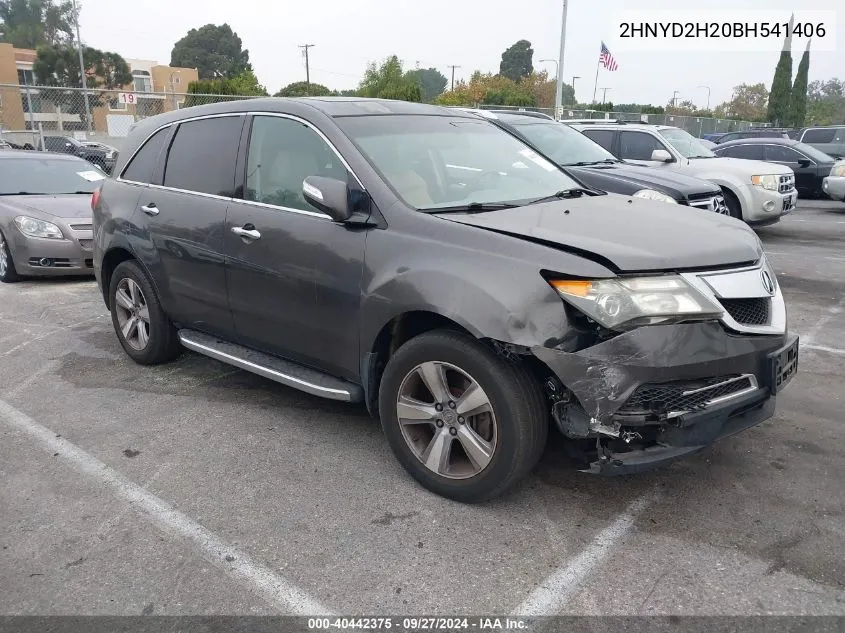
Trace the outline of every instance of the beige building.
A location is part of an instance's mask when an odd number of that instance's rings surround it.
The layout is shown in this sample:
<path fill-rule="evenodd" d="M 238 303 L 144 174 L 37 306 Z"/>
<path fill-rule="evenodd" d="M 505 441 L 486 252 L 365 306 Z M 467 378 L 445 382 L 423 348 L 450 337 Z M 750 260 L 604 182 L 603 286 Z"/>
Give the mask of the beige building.
<path fill-rule="evenodd" d="M 9 44 L 0 44 L 0 130 L 4 132 L 40 129 L 67 133 L 88 131 L 84 116 L 84 103 L 82 91 L 28 87 L 36 84 L 32 68 L 36 57 L 35 50 L 15 49 Z M 96 136 L 122 137 L 126 135 L 131 124 L 140 119 L 181 107 L 189 83 L 198 79 L 197 69 L 168 67 L 151 60 L 127 59 L 133 78 L 133 83 L 111 92 L 95 91 L 100 103 L 91 110 L 93 129 Z"/>

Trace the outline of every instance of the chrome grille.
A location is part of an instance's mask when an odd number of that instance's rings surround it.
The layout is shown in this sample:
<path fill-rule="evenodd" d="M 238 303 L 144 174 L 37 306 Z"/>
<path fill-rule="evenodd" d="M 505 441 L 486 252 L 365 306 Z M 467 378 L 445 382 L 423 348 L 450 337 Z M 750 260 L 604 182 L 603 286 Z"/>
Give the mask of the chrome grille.
<path fill-rule="evenodd" d="M 616 414 L 621 417 L 640 416 L 651 416 L 659 418 L 674 417 L 686 413 L 703 410 L 710 406 L 741 395 L 757 388 L 756 378 L 751 375 L 731 375 L 690 381 L 645 384 L 638 387 Z"/>
<path fill-rule="evenodd" d="M 795 178 L 794 174 L 790 174 L 786 175 L 781 175 L 779 178 L 779 193 L 790 193 L 795 187 Z"/>
<path fill-rule="evenodd" d="M 743 299 L 721 299 L 720 302 L 731 317 L 737 322 L 744 325 L 766 325 L 769 321 L 771 300 L 768 298 L 747 298 Z"/>
<path fill-rule="evenodd" d="M 688 204 L 692 207 L 712 211 L 717 213 L 729 215 L 729 210 L 722 195 L 712 196 L 702 199 L 690 199 Z"/>

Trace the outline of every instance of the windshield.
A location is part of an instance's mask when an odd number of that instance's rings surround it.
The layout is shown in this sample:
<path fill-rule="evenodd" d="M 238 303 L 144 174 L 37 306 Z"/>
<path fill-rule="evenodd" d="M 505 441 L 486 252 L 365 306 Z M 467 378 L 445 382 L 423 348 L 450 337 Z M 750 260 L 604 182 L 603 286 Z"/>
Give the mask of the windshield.
<path fill-rule="evenodd" d="M 24 159 L 0 159 L 0 195 L 92 193 L 106 176 L 91 164 L 84 160 L 47 158 L 34 159 L 28 157 Z"/>
<path fill-rule="evenodd" d="M 393 115 L 377 116 L 340 117 L 335 120 L 397 194 L 409 205 L 418 209 L 428 210 L 473 204 L 519 204 L 554 194 L 563 190 L 578 188 L 579 184 L 518 139 L 486 121 L 444 116 Z"/>
<path fill-rule="evenodd" d="M 659 130 L 660 134 L 685 158 L 712 158 L 716 156 L 713 152 L 699 142 L 700 141 L 684 130 L 679 128 L 669 128 Z"/>
<path fill-rule="evenodd" d="M 800 143 L 794 146 L 795 150 L 799 150 L 805 154 L 811 159 L 818 163 L 826 163 L 835 162 L 834 158 L 810 145 L 804 143 Z"/>
<path fill-rule="evenodd" d="M 533 122 L 512 124 L 529 142 L 560 165 L 572 165 L 578 163 L 592 164 L 606 161 L 619 162 L 612 154 L 580 132 L 564 124 L 553 122 Z"/>

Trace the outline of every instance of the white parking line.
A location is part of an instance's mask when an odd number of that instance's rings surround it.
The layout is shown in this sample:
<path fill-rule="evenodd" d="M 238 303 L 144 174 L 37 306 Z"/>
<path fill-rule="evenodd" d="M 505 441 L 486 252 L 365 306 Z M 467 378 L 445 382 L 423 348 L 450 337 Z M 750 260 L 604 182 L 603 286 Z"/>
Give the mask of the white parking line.
<path fill-rule="evenodd" d="M 819 318 L 819 319 L 807 333 L 801 336 L 801 346 L 807 346 L 813 342 L 815 338 L 827 324 L 830 321 L 845 308 L 845 297 L 839 303 L 827 309 L 825 314 Z"/>
<path fill-rule="evenodd" d="M 583 551 L 551 574 L 541 585 L 534 589 L 516 609 L 512 615 L 525 617 L 536 616 L 550 616 L 558 614 L 592 570 L 598 566 L 630 531 L 639 515 L 655 501 L 659 492 L 655 490 L 637 499 L 605 529 L 601 531 Z"/>
<path fill-rule="evenodd" d="M 52 360 L 33 372 L 23 380 L 8 390 L 2 395 L 6 398 L 13 398 L 25 391 L 43 377 L 44 375 L 56 370 L 60 367 L 60 361 Z"/>
<path fill-rule="evenodd" d="M 803 349 L 807 349 L 817 351 L 821 351 L 834 354 L 841 355 L 845 355 L 845 349 L 842 349 L 819 345 L 802 343 L 800 346 Z"/>
<path fill-rule="evenodd" d="M 148 520 L 165 533 L 190 540 L 198 548 L 205 558 L 260 594 L 268 603 L 283 614 L 304 615 L 329 615 L 329 610 L 303 591 L 265 566 L 251 560 L 248 555 L 223 540 L 204 527 L 85 451 L 30 418 L 4 401 L 0 399 L 0 421 L 35 440 L 51 454 L 58 453 L 57 458 L 110 489 L 117 496 L 141 510 Z"/>

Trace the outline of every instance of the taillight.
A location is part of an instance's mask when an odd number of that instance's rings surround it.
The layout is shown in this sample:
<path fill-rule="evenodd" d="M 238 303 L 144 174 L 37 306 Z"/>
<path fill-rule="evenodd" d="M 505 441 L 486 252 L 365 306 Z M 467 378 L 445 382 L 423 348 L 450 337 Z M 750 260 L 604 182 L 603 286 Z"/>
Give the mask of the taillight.
<path fill-rule="evenodd" d="M 100 188 L 96 188 L 92 194 L 91 203 L 92 212 L 96 208 L 99 202 L 101 190 Z"/>

